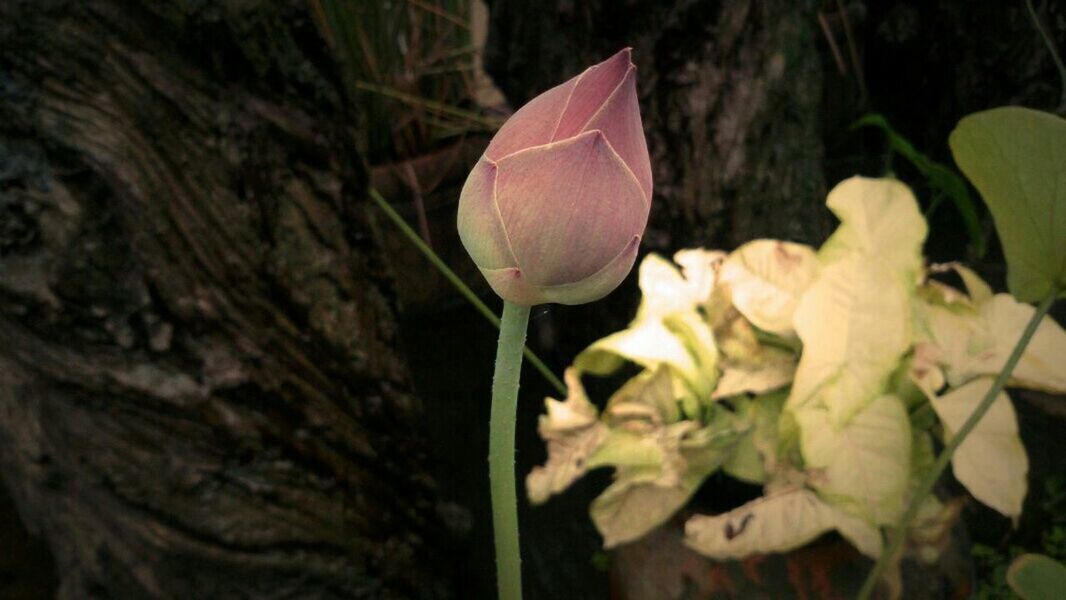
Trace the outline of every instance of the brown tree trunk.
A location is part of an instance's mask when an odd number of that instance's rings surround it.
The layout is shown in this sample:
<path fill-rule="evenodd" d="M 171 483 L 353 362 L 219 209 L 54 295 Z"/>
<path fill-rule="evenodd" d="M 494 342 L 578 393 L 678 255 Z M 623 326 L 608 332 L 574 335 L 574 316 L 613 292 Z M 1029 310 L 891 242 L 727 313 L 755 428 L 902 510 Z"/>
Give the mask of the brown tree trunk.
<path fill-rule="evenodd" d="M 240 597 L 393 598 L 446 596 L 449 588 L 439 521 L 407 368 L 398 355 L 391 279 L 362 203 L 366 182 L 331 61 L 301 0 L 193 3 L 53 0 L 0 2 L 0 463 L 4 481 L 26 525 L 46 541 L 55 560 L 60 598 L 201 598 Z"/>

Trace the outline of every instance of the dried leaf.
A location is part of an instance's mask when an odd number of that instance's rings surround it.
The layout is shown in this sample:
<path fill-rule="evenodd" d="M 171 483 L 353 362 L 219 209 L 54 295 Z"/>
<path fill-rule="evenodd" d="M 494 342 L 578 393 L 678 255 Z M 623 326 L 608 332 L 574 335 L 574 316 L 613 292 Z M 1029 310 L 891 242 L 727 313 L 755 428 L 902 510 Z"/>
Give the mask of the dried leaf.
<path fill-rule="evenodd" d="M 754 554 L 781 553 L 803 546 L 829 531 L 837 530 L 862 553 L 873 558 L 878 557 L 882 550 L 882 538 L 877 528 L 826 503 L 810 490 L 797 488 L 757 499 L 729 512 L 714 516 L 693 516 L 685 525 L 685 543 L 699 553 L 715 560 L 726 560 L 742 558 Z"/>

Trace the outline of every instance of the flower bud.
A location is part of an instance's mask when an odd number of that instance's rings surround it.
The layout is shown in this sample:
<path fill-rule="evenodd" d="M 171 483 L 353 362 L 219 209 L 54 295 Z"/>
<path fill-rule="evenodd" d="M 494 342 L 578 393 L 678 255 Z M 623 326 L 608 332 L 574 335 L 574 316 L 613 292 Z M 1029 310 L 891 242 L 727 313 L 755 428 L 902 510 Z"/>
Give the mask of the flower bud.
<path fill-rule="evenodd" d="M 602 298 L 616 287 L 631 270 L 648 217 L 652 193 L 651 166 L 642 127 L 636 92 L 636 71 L 627 48 L 572 79 L 541 94 L 522 107 L 502 126 L 469 176 L 461 193 L 458 211 L 458 229 L 462 243 L 495 292 L 505 300 L 527 306 L 541 303 L 582 304 Z"/>

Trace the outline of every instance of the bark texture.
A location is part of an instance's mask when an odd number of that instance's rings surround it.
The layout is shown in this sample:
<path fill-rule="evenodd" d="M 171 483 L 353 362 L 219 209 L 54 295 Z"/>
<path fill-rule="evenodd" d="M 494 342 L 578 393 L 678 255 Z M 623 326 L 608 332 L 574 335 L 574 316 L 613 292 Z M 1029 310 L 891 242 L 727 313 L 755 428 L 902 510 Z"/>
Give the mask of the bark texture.
<path fill-rule="evenodd" d="M 0 463 L 4 480 L 27 526 L 47 541 L 56 563 L 60 598 L 404 598 L 448 595 L 444 542 L 407 369 L 398 355 L 390 276 L 362 203 L 366 182 L 332 64 L 300 0 L 198 2 L 15 0 L 0 4 Z"/>

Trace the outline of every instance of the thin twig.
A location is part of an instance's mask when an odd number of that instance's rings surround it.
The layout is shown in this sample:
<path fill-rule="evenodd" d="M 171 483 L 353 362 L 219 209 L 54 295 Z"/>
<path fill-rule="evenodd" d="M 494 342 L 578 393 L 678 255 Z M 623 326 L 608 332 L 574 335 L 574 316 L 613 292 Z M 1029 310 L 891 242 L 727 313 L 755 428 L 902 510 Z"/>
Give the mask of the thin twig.
<path fill-rule="evenodd" d="M 841 75 L 847 75 L 847 67 L 841 52 L 826 18 L 824 12 L 818 11 L 818 20 L 838 68 Z"/>
<path fill-rule="evenodd" d="M 464 20 L 460 17 L 447 11 L 440 7 L 428 4 L 419 0 L 408 0 L 409 4 L 436 15 L 464 29 L 469 29 L 469 23 Z"/>
<path fill-rule="evenodd" d="M 864 74 L 857 47 L 852 31 L 850 20 L 841 0 L 836 0 L 837 7 L 843 24 L 845 36 L 849 49 L 850 58 L 853 65 L 860 90 L 862 104 L 866 105 L 868 96 Z"/>
<path fill-rule="evenodd" d="M 419 183 L 417 175 L 413 167 L 410 162 L 404 162 L 402 170 L 413 197 L 421 236 L 427 245 L 432 249 L 433 244 L 430 235 L 428 220 L 423 199 L 422 189 Z"/>
<path fill-rule="evenodd" d="M 1034 8 L 1031 0 L 1024 0 L 1035 27 L 1040 34 L 1048 49 L 1052 59 L 1059 73 L 1061 81 L 1061 88 L 1060 105 L 1056 112 L 1061 114 L 1066 113 L 1066 65 L 1063 61 L 1056 48 L 1054 42 L 1045 28 Z"/>
<path fill-rule="evenodd" d="M 461 118 L 481 126 L 490 131 L 494 131 L 502 125 L 502 120 L 486 117 L 473 112 L 457 108 L 440 102 L 405 93 L 386 86 L 378 85 L 365 81 L 357 81 L 353 84 L 358 89 L 375 93 L 417 106 L 421 106 L 439 113 Z"/>

